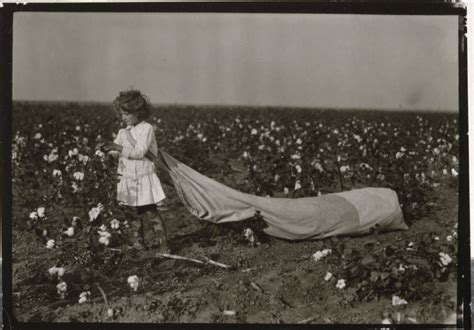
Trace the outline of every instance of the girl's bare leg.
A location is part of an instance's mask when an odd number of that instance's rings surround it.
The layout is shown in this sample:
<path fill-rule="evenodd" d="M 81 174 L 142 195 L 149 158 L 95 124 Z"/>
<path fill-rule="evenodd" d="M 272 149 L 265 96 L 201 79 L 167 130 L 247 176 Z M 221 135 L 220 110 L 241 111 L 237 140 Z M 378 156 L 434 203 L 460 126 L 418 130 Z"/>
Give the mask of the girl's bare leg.
<path fill-rule="evenodd" d="M 149 211 L 148 216 L 149 221 L 153 224 L 153 230 L 155 234 L 157 234 L 159 241 L 160 245 L 159 252 L 164 253 L 169 253 L 170 251 L 169 246 L 168 248 L 167 233 L 166 228 L 164 222 L 164 221 L 160 213 L 156 212 L 150 212 Z"/>
<path fill-rule="evenodd" d="M 133 248 L 137 250 L 142 250 L 146 247 L 145 244 L 145 239 L 144 226 L 143 219 L 141 216 L 139 219 L 135 219 L 132 223 L 132 225 L 134 229 L 134 235 L 135 241 L 133 245 Z"/>

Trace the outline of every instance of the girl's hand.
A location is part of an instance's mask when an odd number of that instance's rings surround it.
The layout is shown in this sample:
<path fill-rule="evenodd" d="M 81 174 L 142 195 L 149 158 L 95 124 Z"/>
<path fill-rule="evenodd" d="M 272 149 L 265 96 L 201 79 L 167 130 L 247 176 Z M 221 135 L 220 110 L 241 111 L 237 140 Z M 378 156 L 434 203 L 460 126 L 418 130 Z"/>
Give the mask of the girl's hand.
<path fill-rule="evenodd" d="M 113 142 L 106 142 L 103 147 L 105 151 L 116 151 L 121 152 L 123 148 L 122 146 L 117 144 Z"/>

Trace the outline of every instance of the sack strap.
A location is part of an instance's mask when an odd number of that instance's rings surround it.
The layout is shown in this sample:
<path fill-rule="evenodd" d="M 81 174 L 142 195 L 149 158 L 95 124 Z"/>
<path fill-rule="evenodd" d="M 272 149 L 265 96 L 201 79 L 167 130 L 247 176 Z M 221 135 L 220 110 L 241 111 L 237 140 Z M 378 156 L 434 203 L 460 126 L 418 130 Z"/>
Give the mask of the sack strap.
<path fill-rule="evenodd" d="M 170 172 L 170 169 L 166 164 L 161 158 L 162 158 L 160 151 L 158 147 L 158 152 L 159 156 L 155 155 L 154 155 L 149 149 L 145 155 L 145 158 L 149 159 L 151 161 L 157 166 L 163 169 L 168 172 Z M 137 142 L 136 141 L 131 134 L 130 130 L 126 129 L 125 130 L 126 138 L 134 148 Z"/>

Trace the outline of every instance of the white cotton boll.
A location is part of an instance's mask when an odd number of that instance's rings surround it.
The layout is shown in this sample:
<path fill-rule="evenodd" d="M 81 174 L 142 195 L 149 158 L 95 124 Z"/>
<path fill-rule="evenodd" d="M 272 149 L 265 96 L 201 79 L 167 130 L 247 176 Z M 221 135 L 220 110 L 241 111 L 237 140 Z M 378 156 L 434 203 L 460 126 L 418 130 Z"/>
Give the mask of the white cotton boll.
<path fill-rule="evenodd" d="M 346 287 L 346 283 L 344 279 L 341 279 L 337 281 L 336 288 L 340 289 L 341 290 L 345 288 Z"/>
<path fill-rule="evenodd" d="M 84 178 L 84 173 L 80 172 L 75 172 L 73 175 L 74 178 L 78 181 L 82 181 Z"/>
<path fill-rule="evenodd" d="M 39 207 L 37 210 L 37 214 L 39 218 L 41 218 L 45 217 L 45 207 Z"/>
<path fill-rule="evenodd" d="M 87 296 L 80 296 L 79 300 L 78 301 L 79 304 L 82 304 L 86 302 L 87 300 Z"/>
<path fill-rule="evenodd" d="M 36 133 L 34 137 L 34 139 L 37 139 L 38 140 L 42 138 L 42 137 L 41 133 Z"/>
<path fill-rule="evenodd" d="M 323 169 L 320 163 L 316 162 L 314 166 L 319 172 L 323 172 Z"/>
<path fill-rule="evenodd" d="M 57 287 L 57 292 L 63 299 L 65 294 L 67 290 L 67 286 L 66 282 L 62 281 L 61 282 L 57 284 L 56 289 Z"/>
<path fill-rule="evenodd" d="M 73 193 L 77 192 L 79 189 L 79 187 L 76 182 L 74 182 L 71 184 L 72 190 L 73 188 Z"/>
<path fill-rule="evenodd" d="M 107 246 L 110 244 L 110 238 L 107 236 L 101 236 L 99 239 L 99 243 L 104 245 Z"/>
<path fill-rule="evenodd" d="M 57 274 L 58 278 L 63 276 L 65 273 L 65 269 L 63 267 L 59 267 L 58 269 L 57 267 Z"/>
<path fill-rule="evenodd" d="M 117 219 L 113 219 L 110 223 L 111 228 L 114 229 L 119 229 L 120 225 L 120 223 Z"/>
<path fill-rule="evenodd" d="M 347 166 L 341 166 L 340 168 L 340 172 L 343 173 L 344 173 L 350 168 Z"/>
<path fill-rule="evenodd" d="M 59 170 L 55 169 L 53 171 L 53 177 L 60 177 L 62 174 L 63 173 Z"/>
<path fill-rule="evenodd" d="M 131 288 L 135 291 L 137 291 L 139 283 L 139 279 L 138 276 L 134 275 L 128 277 L 127 281 Z"/>
<path fill-rule="evenodd" d="M 317 252 L 313 254 L 313 259 L 314 261 L 318 261 L 330 254 L 331 254 L 332 250 L 330 249 L 323 249 L 325 250 L 317 251 Z"/>
<path fill-rule="evenodd" d="M 48 162 L 51 163 L 58 159 L 60 157 L 56 154 L 50 154 L 48 157 Z"/>
<path fill-rule="evenodd" d="M 75 236 L 73 235 L 75 234 L 74 227 L 69 227 L 64 233 L 69 237 Z"/>
<path fill-rule="evenodd" d="M 297 180 L 295 183 L 294 190 L 297 190 L 302 188 L 300 180 Z"/>
<path fill-rule="evenodd" d="M 51 249 L 53 249 L 55 246 L 55 240 L 53 239 L 49 239 L 51 240 L 48 240 L 46 244 L 46 248 Z"/>
<path fill-rule="evenodd" d="M 38 214 L 35 210 L 34 212 L 31 212 L 29 216 L 29 218 L 33 220 L 37 220 L 38 218 Z"/>
<path fill-rule="evenodd" d="M 333 276 L 333 274 L 329 272 L 327 272 L 324 279 L 325 281 L 329 281 Z"/>
<path fill-rule="evenodd" d="M 99 207 L 93 207 L 89 212 L 89 217 L 91 222 L 95 220 L 96 220 L 99 215 L 101 211 Z"/>
<path fill-rule="evenodd" d="M 48 273 L 52 276 L 56 274 L 57 274 L 58 270 L 59 269 L 55 266 L 52 267 L 48 269 Z"/>
<path fill-rule="evenodd" d="M 441 252 L 439 254 L 441 262 L 444 266 L 445 266 L 449 265 L 452 261 L 452 259 L 448 254 Z"/>
<path fill-rule="evenodd" d="M 105 157 L 105 153 L 99 149 L 95 151 L 95 155 L 101 158 L 104 158 Z"/>
<path fill-rule="evenodd" d="M 297 172 L 297 173 L 301 173 L 302 171 L 302 170 L 301 166 L 297 164 L 295 167 Z"/>
<path fill-rule="evenodd" d="M 409 303 L 404 299 L 403 299 L 398 296 L 394 295 L 393 297 L 392 295 L 392 305 L 395 306 L 405 305 Z"/>

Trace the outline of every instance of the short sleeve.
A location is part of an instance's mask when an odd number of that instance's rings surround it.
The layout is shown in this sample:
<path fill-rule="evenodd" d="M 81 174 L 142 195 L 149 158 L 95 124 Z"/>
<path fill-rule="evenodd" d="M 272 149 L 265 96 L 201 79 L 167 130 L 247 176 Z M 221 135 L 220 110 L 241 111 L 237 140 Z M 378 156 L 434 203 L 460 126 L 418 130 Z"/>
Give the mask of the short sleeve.
<path fill-rule="evenodd" d="M 117 135 L 114 140 L 114 143 L 121 145 L 122 145 L 122 139 L 123 133 L 123 129 L 120 129 Z"/>

